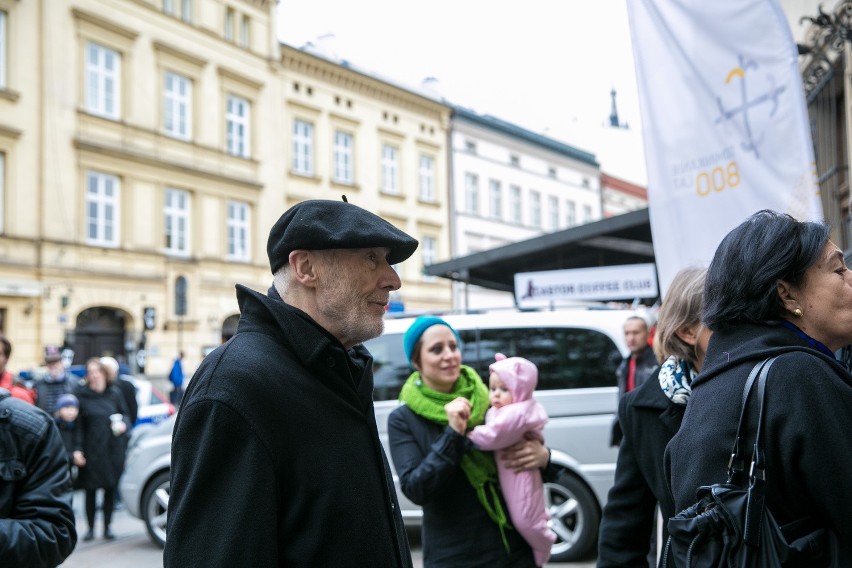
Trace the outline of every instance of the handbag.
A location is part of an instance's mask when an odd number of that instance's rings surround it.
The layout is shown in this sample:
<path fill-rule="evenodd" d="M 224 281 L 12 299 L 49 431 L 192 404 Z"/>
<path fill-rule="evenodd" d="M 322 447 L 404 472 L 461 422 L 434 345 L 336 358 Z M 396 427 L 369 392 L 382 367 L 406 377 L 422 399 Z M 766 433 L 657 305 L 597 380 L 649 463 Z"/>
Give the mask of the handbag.
<path fill-rule="evenodd" d="M 697 502 L 668 520 L 669 537 L 662 558 L 662 567 L 695 568 L 777 568 L 834 566 L 838 556 L 834 534 L 815 519 L 805 518 L 780 526 L 764 503 L 766 482 L 763 423 L 766 381 L 769 370 L 777 356 L 760 362 L 752 370 L 743 389 L 741 413 L 728 467 L 726 482 L 697 488 Z M 755 436 L 748 474 L 745 477 L 745 423 L 754 426 Z M 750 400 L 755 386 L 757 390 L 756 400 Z"/>

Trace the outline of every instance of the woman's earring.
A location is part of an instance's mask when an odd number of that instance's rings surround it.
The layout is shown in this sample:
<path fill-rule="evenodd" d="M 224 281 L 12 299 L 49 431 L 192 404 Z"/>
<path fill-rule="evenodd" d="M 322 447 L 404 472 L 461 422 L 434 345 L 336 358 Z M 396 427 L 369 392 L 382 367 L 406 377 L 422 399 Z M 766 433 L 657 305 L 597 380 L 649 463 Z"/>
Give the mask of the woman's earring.
<path fill-rule="evenodd" d="M 793 310 L 793 314 L 797 317 L 802 317 L 803 313 L 801 309 L 799 308 L 797 308 Z"/>

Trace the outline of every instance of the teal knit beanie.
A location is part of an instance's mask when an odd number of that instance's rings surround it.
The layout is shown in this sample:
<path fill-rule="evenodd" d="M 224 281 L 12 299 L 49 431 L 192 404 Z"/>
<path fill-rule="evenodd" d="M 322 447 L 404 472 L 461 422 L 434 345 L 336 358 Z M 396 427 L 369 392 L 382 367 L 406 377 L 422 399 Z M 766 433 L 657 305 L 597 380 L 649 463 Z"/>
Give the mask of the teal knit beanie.
<path fill-rule="evenodd" d="M 449 328 L 454 334 L 460 347 L 461 341 L 456 330 L 448 323 L 439 317 L 433 316 L 419 316 L 412 324 L 405 333 L 403 337 L 403 345 L 404 351 L 410 365 L 413 351 L 415 345 L 426 330 L 434 325 L 443 325 Z"/>

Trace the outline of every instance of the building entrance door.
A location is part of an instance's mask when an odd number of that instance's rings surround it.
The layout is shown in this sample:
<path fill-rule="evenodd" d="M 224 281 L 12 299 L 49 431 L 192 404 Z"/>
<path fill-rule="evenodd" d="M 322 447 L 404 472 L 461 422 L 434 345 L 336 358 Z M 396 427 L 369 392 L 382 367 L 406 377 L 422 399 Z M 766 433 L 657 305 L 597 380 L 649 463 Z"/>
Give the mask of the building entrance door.
<path fill-rule="evenodd" d="M 74 353 L 73 364 L 84 364 L 89 358 L 110 355 L 120 361 L 126 361 L 125 338 L 125 315 L 123 311 L 105 307 L 94 307 L 83 311 L 77 317 L 74 342 Z"/>

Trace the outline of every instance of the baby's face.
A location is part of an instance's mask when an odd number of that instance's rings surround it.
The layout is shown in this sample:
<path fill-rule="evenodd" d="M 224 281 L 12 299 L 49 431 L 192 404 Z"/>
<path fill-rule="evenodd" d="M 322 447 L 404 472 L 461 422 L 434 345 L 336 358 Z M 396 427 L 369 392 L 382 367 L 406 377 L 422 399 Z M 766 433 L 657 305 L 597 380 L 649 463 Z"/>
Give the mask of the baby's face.
<path fill-rule="evenodd" d="M 78 413 L 78 408 L 73 406 L 66 406 L 58 410 L 59 416 L 64 422 L 71 422 L 77 419 Z"/>
<path fill-rule="evenodd" d="M 513 402 L 512 394 L 500 378 L 497 373 L 492 372 L 489 378 L 489 398 L 491 406 L 495 408 L 500 408 Z"/>

